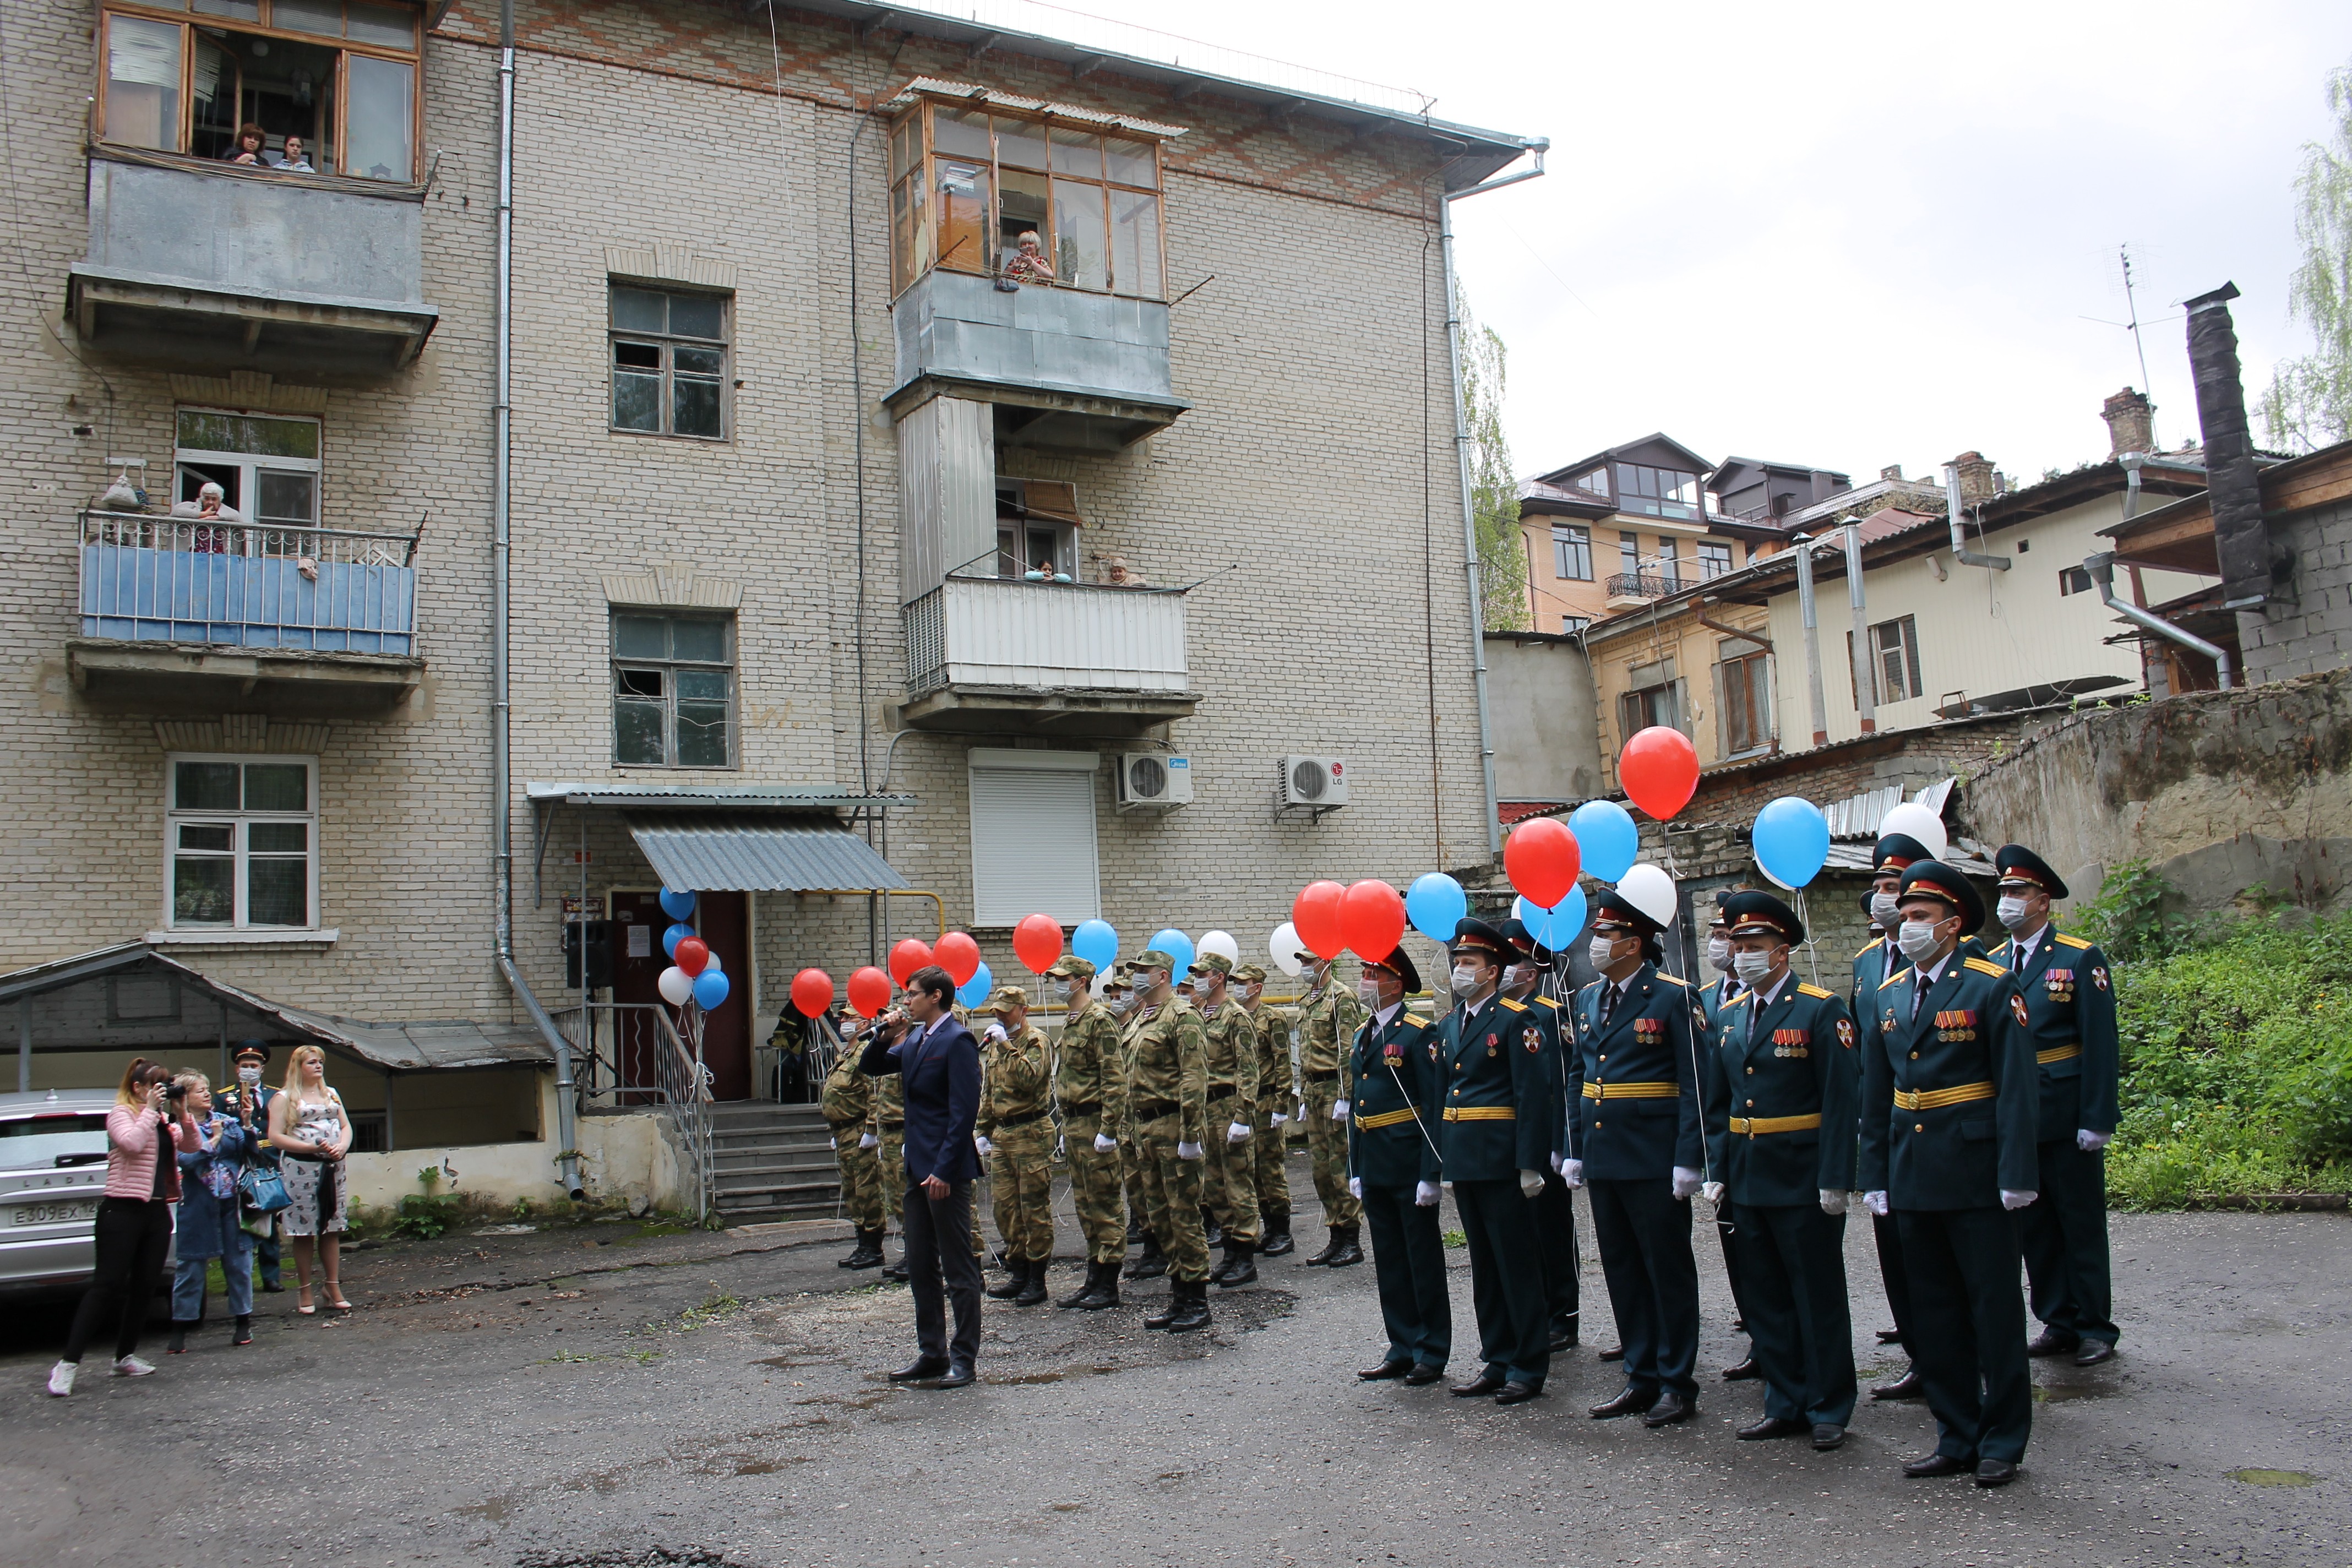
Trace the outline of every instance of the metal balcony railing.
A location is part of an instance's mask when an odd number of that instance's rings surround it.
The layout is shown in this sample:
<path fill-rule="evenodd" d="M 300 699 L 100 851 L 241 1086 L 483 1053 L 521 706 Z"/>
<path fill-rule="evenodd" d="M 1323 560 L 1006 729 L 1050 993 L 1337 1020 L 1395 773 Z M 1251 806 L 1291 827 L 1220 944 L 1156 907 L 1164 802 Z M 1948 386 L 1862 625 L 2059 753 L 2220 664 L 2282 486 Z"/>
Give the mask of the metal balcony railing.
<path fill-rule="evenodd" d="M 948 685 L 1176 694 L 1188 689 L 1184 601 L 1181 593 L 986 577 L 952 578 L 902 607 L 910 690 L 918 694 Z"/>
<path fill-rule="evenodd" d="M 697 1216 L 708 1213 L 711 1203 L 712 1135 L 709 1070 L 702 1060 L 699 1037 L 690 1047 L 672 1023 L 667 1008 L 655 1004 L 592 1003 L 554 1011 L 551 1016 L 572 1049 L 575 1089 L 582 1110 L 594 1103 L 613 1107 L 650 1109 L 670 1121 L 682 1161 L 681 1185 L 685 1203 Z"/>
<path fill-rule="evenodd" d="M 1613 574 L 1606 580 L 1605 590 L 1611 597 L 1630 596 L 1658 598 L 1697 585 L 1698 579 L 1684 577 L 1675 574 L 1654 571 Z"/>
<path fill-rule="evenodd" d="M 79 601 L 81 635 L 88 637 L 398 655 L 415 654 L 415 536 L 272 523 L 91 510 L 79 514 Z"/>

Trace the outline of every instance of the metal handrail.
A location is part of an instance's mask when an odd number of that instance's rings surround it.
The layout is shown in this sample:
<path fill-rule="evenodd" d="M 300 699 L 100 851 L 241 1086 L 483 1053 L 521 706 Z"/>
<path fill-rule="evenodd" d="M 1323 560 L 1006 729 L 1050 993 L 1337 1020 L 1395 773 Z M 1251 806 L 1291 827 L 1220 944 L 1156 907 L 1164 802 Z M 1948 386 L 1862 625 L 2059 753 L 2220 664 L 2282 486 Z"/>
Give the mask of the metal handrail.
<path fill-rule="evenodd" d="M 592 1099 L 609 1106 L 619 1106 L 630 1096 L 646 1097 L 673 1124 L 684 1166 L 682 1185 L 696 1216 L 706 1215 L 710 1207 L 713 1135 L 709 1068 L 704 1063 L 698 1038 L 690 1045 L 678 1032 L 667 1007 L 657 1004 L 601 1002 L 559 1009 L 551 1015 L 584 1065 L 576 1068 L 578 1103 L 584 1110 Z M 652 1081 L 635 1084 L 623 1077 L 635 1054 L 623 1050 L 623 1037 L 648 1026 L 653 1035 Z"/>
<path fill-rule="evenodd" d="M 79 609 L 83 637 L 402 655 L 415 653 L 417 535 L 316 527 L 295 522 L 92 510 L 79 513 Z"/>
<path fill-rule="evenodd" d="M 79 514 L 83 542 L 203 553 L 272 557 L 303 557 L 345 564 L 413 566 L 422 533 L 340 529 L 291 521 L 245 519 L 208 520 L 197 515 L 114 511 L 90 508 Z M 352 549 L 342 553 L 318 545 L 346 541 L 400 547 L 399 560 L 389 559 L 389 551 Z"/>
<path fill-rule="evenodd" d="M 1665 596 L 1699 584 L 1696 580 L 1686 580 L 1675 574 L 1656 572 L 1637 572 L 1612 575 L 1605 581 L 1605 592 L 1612 595 L 1633 595 L 1654 598 Z"/>

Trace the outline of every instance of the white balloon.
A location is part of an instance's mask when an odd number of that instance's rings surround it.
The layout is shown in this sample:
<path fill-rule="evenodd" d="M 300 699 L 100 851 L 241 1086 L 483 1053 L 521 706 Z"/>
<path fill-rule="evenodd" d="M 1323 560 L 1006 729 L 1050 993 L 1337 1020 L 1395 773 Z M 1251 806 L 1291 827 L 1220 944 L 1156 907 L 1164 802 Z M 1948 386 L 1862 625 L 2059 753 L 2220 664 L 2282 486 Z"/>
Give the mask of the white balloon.
<path fill-rule="evenodd" d="M 1269 938 L 1269 952 L 1277 968 L 1287 976 L 1297 977 L 1302 970 L 1301 955 L 1304 950 L 1292 922 L 1285 921 L 1275 929 Z"/>
<path fill-rule="evenodd" d="M 1675 886 L 1673 879 L 1660 868 L 1647 864 L 1637 864 L 1629 869 L 1616 886 L 1618 891 L 1637 910 L 1662 927 L 1673 927 L 1677 911 Z"/>
<path fill-rule="evenodd" d="M 703 972 L 711 973 L 724 972 L 719 956 L 714 949 L 708 952 Z"/>
<path fill-rule="evenodd" d="M 1880 837 L 1896 834 L 1906 835 L 1917 840 L 1930 851 L 1930 858 L 1941 860 L 1949 849 L 1947 832 L 1940 815 L 1922 803 L 1907 802 L 1890 808 L 1879 826 Z"/>
<path fill-rule="evenodd" d="M 693 978 L 674 964 L 665 969 L 657 981 L 657 990 L 664 1000 L 677 1006 L 682 1006 L 691 1000 L 693 993 Z"/>
<path fill-rule="evenodd" d="M 1221 930 L 1206 932 L 1197 943 L 1197 952 L 1202 956 L 1212 954 L 1221 955 L 1233 964 L 1239 964 L 1239 949 L 1235 939 L 1229 933 Z"/>

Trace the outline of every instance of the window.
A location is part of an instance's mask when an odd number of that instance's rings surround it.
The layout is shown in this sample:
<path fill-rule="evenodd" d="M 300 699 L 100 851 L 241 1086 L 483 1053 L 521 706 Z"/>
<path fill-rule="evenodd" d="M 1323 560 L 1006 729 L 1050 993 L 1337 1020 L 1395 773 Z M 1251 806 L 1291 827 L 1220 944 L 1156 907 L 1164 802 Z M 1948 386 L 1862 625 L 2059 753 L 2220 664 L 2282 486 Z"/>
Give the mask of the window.
<path fill-rule="evenodd" d="M 1556 578 L 1589 581 L 1592 578 L 1591 542 L 1590 530 L 1586 527 L 1554 525 L 1552 535 Z"/>
<path fill-rule="evenodd" d="M 1719 743 L 1722 755 L 1732 756 L 1767 749 L 1771 743 L 1771 683 L 1769 656 L 1759 649 L 1731 654 L 1731 648 L 1753 649 L 1753 644 L 1725 644 L 1726 655 L 1718 665 L 1720 727 Z"/>
<path fill-rule="evenodd" d="M 970 753 L 970 800 L 975 925 L 1009 928 L 1030 913 L 1042 912 L 1066 925 L 1100 916 L 1095 819 L 1097 759 L 1095 753 L 976 748 Z"/>
<path fill-rule="evenodd" d="M 2060 595 L 2063 596 L 2094 592 L 2095 584 L 2088 572 L 2080 565 L 2062 568 L 2058 574 Z"/>
<path fill-rule="evenodd" d="M 925 100 L 906 113 L 891 129 L 890 155 L 893 288 L 900 292 L 934 268 L 973 274 L 994 274 L 1021 282 L 1159 300 L 1165 297 L 1159 146 L 1156 142 L 1097 131 L 1052 116 L 1011 114 Z M 1035 235 L 1034 253 L 1024 253 L 1024 236 Z"/>
<path fill-rule="evenodd" d="M 418 180 L 420 10 L 404 0 L 130 0 L 102 14 L 101 52 L 104 62 L 98 120 L 101 142 L 217 161 L 236 158 L 239 128 L 257 124 L 264 133 L 260 163 L 274 166 L 287 153 L 287 137 L 299 137 L 311 173 L 404 184 Z"/>
<path fill-rule="evenodd" d="M 319 525 L 321 428 L 319 421 L 184 408 L 175 413 L 173 501 L 197 504 L 203 485 L 215 482 L 222 487 L 224 507 L 234 510 L 247 527 L 238 531 L 220 530 L 212 545 L 221 554 L 315 555 L 319 548 L 298 532 Z"/>
<path fill-rule="evenodd" d="M 1638 731 L 1654 726 L 1681 729 L 1687 710 L 1683 682 L 1675 677 L 1673 658 L 1667 658 L 1631 668 L 1628 672 L 1629 688 L 1619 699 L 1620 745 Z"/>
<path fill-rule="evenodd" d="M 1003 578 L 1059 577 L 1075 580 L 1077 574 L 1077 514 L 1075 485 L 1068 482 L 1001 478 L 997 479 L 997 575 Z"/>
<path fill-rule="evenodd" d="M 307 759 L 176 756 L 171 759 L 167 817 L 168 925 L 174 929 L 314 928 L 317 923 L 315 763 Z"/>
<path fill-rule="evenodd" d="M 1703 541 L 1696 547 L 1701 581 L 1712 580 L 1732 570 L 1731 547 L 1728 542 Z"/>
<path fill-rule="evenodd" d="M 1671 587 L 1678 583 L 1678 542 L 1671 536 L 1662 536 L 1659 541 L 1658 569 L 1661 575 Z"/>
<path fill-rule="evenodd" d="M 1591 617 L 1577 616 L 1562 616 L 1560 631 L 1564 635 L 1573 636 L 1582 633 L 1591 623 Z"/>
<path fill-rule="evenodd" d="M 1616 465 L 1618 509 L 1622 511 L 1664 517 L 1696 520 L 1700 516 L 1696 474 L 1622 463 Z"/>
<path fill-rule="evenodd" d="M 1640 565 L 1640 540 L 1636 533 L 1629 531 L 1619 534 L 1620 573 L 1630 576 L 1638 573 Z"/>
<path fill-rule="evenodd" d="M 1869 629 L 1871 662 L 1870 666 L 1874 685 L 1874 704 L 1885 704 L 1917 698 L 1924 694 L 1915 617 L 1907 616 L 1874 625 Z M 1850 670 L 1853 664 L 1853 633 L 1847 633 Z M 1855 708 L 1859 710 L 1858 690 L 1855 694 Z"/>
<path fill-rule="evenodd" d="M 1601 499 L 1607 499 L 1609 495 L 1607 470 L 1603 468 L 1595 468 L 1575 478 L 1572 481 L 1573 486 Z"/>
<path fill-rule="evenodd" d="M 671 616 L 616 610 L 612 622 L 614 678 L 614 762 L 624 766 L 730 767 L 735 664 L 731 617 Z"/>
<path fill-rule="evenodd" d="M 610 286 L 610 327 L 612 359 L 612 429 L 709 439 L 725 438 L 729 298 L 718 294 L 665 291 L 614 283 Z"/>

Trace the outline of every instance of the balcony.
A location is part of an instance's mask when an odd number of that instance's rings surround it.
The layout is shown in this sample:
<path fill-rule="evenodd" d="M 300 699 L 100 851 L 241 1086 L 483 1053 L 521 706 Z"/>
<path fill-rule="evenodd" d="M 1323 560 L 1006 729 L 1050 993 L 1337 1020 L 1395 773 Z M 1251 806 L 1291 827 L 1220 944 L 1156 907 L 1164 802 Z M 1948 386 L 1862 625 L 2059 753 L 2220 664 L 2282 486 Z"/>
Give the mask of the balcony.
<path fill-rule="evenodd" d="M 943 731 L 1126 737 L 1193 712 L 1200 697 L 1189 688 L 1183 599 L 1180 592 L 1049 584 L 1018 580 L 953 577 L 902 607 L 908 667 L 908 698 L 901 715 L 912 728 Z"/>
<path fill-rule="evenodd" d="M 422 302 L 421 190 L 372 182 L 204 163 L 173 155 L 105 148 L 89 154 L 88 257 L 68 274 L 68 311 L 83 343 L 123 363 L 215 374 L 246 368 L 320 384 L 363 384 L 385 380 L 412 363 L 437 321 L 437 310 Z"/>
<path fill-rule="evenodd" d="M 90 510 L 79 518 L 79 635 L 67 643 L 68 671 L 77 688 L 93 696 L 184 709 L 235 701 L 294 715 L 335 716 L 386 709 L 404 701 L 421 683 L 424 663 L 416 649 L 415 536 Z"/>
<path fill-rule="evenodd" d="M 1650 602 L 1698 585 L 1700 579 L 1652 570 L 1615 574 L 1607 578 L 1604 584 L 1609 608 L 1637 608 Z"/>

